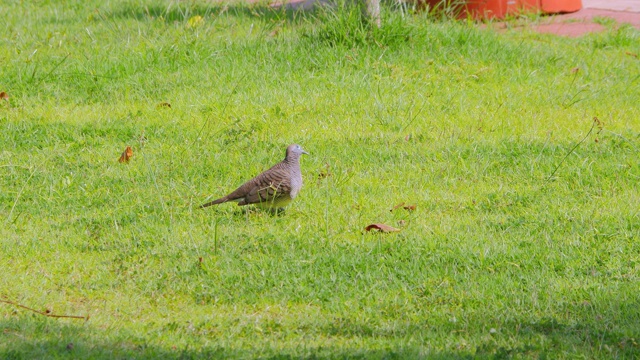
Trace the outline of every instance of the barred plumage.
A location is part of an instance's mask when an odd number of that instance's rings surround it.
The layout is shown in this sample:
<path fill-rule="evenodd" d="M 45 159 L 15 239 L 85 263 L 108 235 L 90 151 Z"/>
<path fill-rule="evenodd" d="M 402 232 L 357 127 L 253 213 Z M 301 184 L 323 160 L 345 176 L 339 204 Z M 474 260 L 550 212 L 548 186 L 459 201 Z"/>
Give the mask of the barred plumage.
<path fill-rule="evenodd" d="M 279 163 L 245 183 L 229 194 L 223 197 L 199 206 L 202 208 L 231 201 L 237 202 L 239 206 L 254 204 L 267 208 L 273 209 L 282 208 L 295 198 L 302 186 L 302 178 L 299 161 L 301 154 L 309 154 L 296 144 L 292 144 L 287 148 L 285 159 Z"/>

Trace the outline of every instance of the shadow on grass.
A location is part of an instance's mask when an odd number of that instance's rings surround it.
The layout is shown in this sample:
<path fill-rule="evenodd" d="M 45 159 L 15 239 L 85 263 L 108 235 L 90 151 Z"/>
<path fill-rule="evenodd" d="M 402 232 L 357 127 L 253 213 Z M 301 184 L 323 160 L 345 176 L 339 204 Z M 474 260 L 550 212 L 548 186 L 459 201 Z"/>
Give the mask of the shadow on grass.
<path fill-rule="evenodd" d="M 168 23 L 181 22 L 186 22 L 194 16 L 200 16 L 204 18 L 212 16 L 229 15 L 241 18 L 259 18 L 263 20 L 267 20 L 297 22 L 301 21 L 300 15 L 303 9 L 298 9 L 286 6 L 271 6 L 265 2 L 259 2 L 251 4 L 238 2 L 234 3 L 221 3 L 211 2 L 207 4 L 183 4 L 179 3 L 174 3 L 170 6 L 156 4 L 149 6 L 135 6 L 132 4 L 125 4 L 120 8 L 104 15 L 107 18 L 118 19 L 134 19 L 138 20 L 161 19 Z"/>
<path fill-rule="evenodd" d="M 63 358 L 120 359 L 213 359 L 244 358 L 281 359 L 303 358 L 308 359 L 340 358 L 361 359 L 395 359 L 428 358 L 432 359 L 471 358 L 470 354 L 445 353 L 432 355 L 421 353 L 418 349 L 406 348 L 379 350 L 369 350 L 365 348 L 333 348 L 329 346 L 318 348 L 301 347 L 284 350 L 271 349 L 261 344 L 259 340 L 249 348 L 241 349 L 215 345 L 196 350 L 190 348 L 200 346 L 173 346 L 169 343 L 164 342 L 162 347 L 150 345 L 147 340 L 129 336 L 123 331 L 111 337 L 94 328 L 89 323 L 63 321 L 33 316 L 21 316 L 21 318 L 0 320 L 0 330 L 3 335 L 0 339 L 0 358 L 5 359 Z M 215 342 L 215 337 L 195 339 L 204 342 Z M 188 343 L 195 343 L 191 339 Z"/>
<path fill-rule="evenodd" d="M 522 323 L 512 322 L 503 324 L 501 329 L 492 334 L 479 334 L 452 332 L 442 338 L 442 332 L 435 328 L 417 324 L 392 332 L 376 329 L 366 324 L 354 322 L 338 322 L 321 328 L 321 339 L 334 339 L 338 342 L 352 339 L 363 347 L 325 345 L 321 347 L 304 346 L 304 339 L 313 339 L 313 336 L 302 336 L 295 347 L 284 345 L 279 348 L 262 344 L 265 339 L 271 344 L 277 344 L 283 337 L 277 334 L 252 340 L 251 336 L 236 340 L 245 343 L 241 349 L 229 344 L 229 336 L 219 340 L 214 334 L 185 334 L 167 329 L 151 329 L 148 336 L 133 335 L 126 329 L 98 329 L 88 322 L 51 319 L 18 311 L 0 321 L 0 359 L 52 358 L 82 358 L 103 359 L 126 358 L 157 359 L 243 358 L 284 359 L 298 358 L 313 359 L 338 358 L 363 359 L 503 359 L 517 357 L 553 358 L 563 354 L 570 357 L 595 357 L 638 358 L 640 354 L 640 334 L 639 303 L 628 304 L 610 304 L 605 309 L 594 309 L 594 318 L 578 319 L 570 324 L 562 323 L 552 318 L 543 318 L 536 322 Z M 450 347 L 465 343 L 459 350 L 437 351 L 430 349 L 430 344 L 448 343 Z M 421 343 L 422 347 L 404 344 L 409 337 L 413 343 Z M 172 345 L 170 339 L 179 339 L 180 344 Z M 369 349 L 366 344 L 377 344 L 376 349 Z M 149 342 L 162 343 L 160 347 Z M 215 344 L 208 346 L 199 345 L 204 343 Z M 218 342 L 225 345 L 214 345 Z"/>

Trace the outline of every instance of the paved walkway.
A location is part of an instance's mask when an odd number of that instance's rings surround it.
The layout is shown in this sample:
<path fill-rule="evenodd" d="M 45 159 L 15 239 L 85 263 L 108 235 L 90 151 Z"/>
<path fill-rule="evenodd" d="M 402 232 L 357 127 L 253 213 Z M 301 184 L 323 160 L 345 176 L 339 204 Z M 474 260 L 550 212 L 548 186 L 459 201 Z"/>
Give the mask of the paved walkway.
<path fill-rule="evenodd" d="M 583 8 L 590 9 L 610 10 L 640 13 L 640 0 L 582 0 Z"/>
<path fill-rule="evenodd" d="M 534 27 L 535 30 L 544 33 L 551 33 L 559 35 L 577 37 L 592 32 L 604 31 L 606 27 L 598 23 L 605 18 L 613 19 L 617 24 L 628 23 L 640 30 L 640 0 L 582 0 L 582 8 L 579 12 L 551 16 L 548 21 Z"/>

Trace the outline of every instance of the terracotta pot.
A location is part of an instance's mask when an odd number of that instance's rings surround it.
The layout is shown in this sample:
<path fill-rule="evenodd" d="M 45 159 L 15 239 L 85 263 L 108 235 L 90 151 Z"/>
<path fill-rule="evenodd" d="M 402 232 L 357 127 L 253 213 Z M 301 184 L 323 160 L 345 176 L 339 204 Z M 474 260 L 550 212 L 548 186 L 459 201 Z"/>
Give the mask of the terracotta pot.
<path fill-rule="evenodd" d="M 540 5 L 542 12 L 547 13 L 561 13 L 574 12 L 579 10 L 582 8 L 582 4 L 581 0 L 540 0 Z"/>
<path fill-rule="evenodd" d="M 476 18 L 502 18 L 510 11 L 514 11 L 511 8 L 515 6 L 516 0 L 423 0 L 418 2 L 423 6 L 427 5 L 432 9 L 450 9 L 457 14 L 459 18 L 465 18 L 469 16 Z"/>
<path fill-rule="evenodd" d="M 516 14 L 522 12 L 542 12 L 547 13 L 570 12 L 580 10 L 582 6 L 581 0 L 417 0 L 421 7 L 426 7 L 427 5 L 432 9 L 452 9 L 454 13 L 457 13 L 459 18 L 463 18 L 470 17 L 478 19 L 485 18 L 503 18 L 509 14 Z"/>
<path fill-rule="evenodd" d="M 526 12 L 534 12 L 532 13 L 540 12 L 541 6 L 541 4 L 540 4 L 542 0 L 518 0 L 518 5 L 520 10 Z"/>

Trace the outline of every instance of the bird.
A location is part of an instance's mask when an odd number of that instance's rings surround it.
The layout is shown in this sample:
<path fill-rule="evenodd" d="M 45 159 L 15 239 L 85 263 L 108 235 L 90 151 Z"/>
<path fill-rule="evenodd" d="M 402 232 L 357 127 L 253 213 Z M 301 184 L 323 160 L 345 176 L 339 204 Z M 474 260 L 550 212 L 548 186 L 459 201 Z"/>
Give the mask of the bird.
<path fill-rule="evenodd" d="M 235 190 L 227 195 L 218 199 L 203 204 L 198 208 L 203 208 L 227 202 L 236 202 L 240 206 L 254 204 L 259 207 L 273 211 L 281 210 L 292 200 L 296 197 L 302 186 L 302 176 L 300 166 L 300 158 L 302 154 L 310 154 L 297 144 L 287 146 L 285 159 L 240 186 Z"/>

